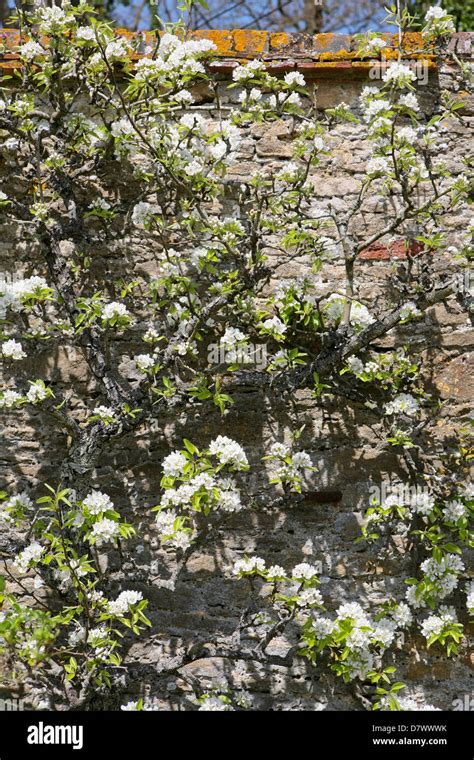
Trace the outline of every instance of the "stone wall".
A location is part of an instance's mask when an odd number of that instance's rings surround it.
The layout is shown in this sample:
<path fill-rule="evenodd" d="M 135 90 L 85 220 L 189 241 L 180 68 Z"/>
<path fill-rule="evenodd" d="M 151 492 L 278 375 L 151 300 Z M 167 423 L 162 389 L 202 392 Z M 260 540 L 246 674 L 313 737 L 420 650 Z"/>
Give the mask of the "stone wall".
<path fill-rule="evenodd" d="M 371 484 L 403 482 L 407 474 L 403 464 L 387 446 L 379 421 L 366 407 L 337 400 L 322 410 L 308 392 L 299 391 L 292 400 L 275 401 L 262 390 L 251 386 L 234 391 L 235 404 L 222 420 L 218 410 L 183 414 L 165 424 L 145 426 L 110 446 L 95 473 L 95 484 L 108 492 L 120 509 L 138 528 L 138 538 L 121 569 L 116 558 L 110 569 L 115 589 L 123 578 L 150 600 L 151 632 L 127 644 L 130 676 L 119 679 L 120 688 L 91 700 L 91 709 L 117 708 L 126 699 L 145 694 L 157 708 L 183 709 L 189 686 L 173 676 L 160 676 L 160 669 L 192 642 L 202 655 L 183 669 L 211 686 L 226 677 L 234 690 L 250 692 L 252 709 L 317 710 L 362 709 L 353 691 L 321 666 L 314 667 L 298 657 L 291 666 L 233 661 L 211 655 L 216 636 L 230 637 L 248 600 L 248 586 L 229 577 L 229 568 L 239 556 L 255 553 L 286 567 L 303 560 L 322 562 L 321 589 L 331 609 L 344 601 L 381 602 L 392 594 L 402 597 L 407 564 L 406 543 L 401 537 L 399 559 L 384 565 L 364 542 L 356 543 Z M 253 485 L 270 506 L 275 490 L 260 459 L 270 443 L 305 423 L 301 446 L 310 453 L 317 470 L 306 484 L 303 498 L 286 510 L 248 509 L 226 520 L 191 557 L 173 585 L 174 553 L 160 550 L 149 509 L 159 501 L 160 461 L 186 437 L 203 446 L 221 432 L 242 443 L 256 474 Z M 328 108 L 344 100 L 357 112 L 358 96 L 374 65 L 357 58 L 350 36 L 318 35 L 314 38 L 257 32 L 227 32 L 197 32 L 218 42 L 218 60 L 211 67 L 220 85 L 221 103 L 237 103 L 238 89 L 227 90 L 229 71 L 244 58 L 263 57 L 276 74 L 297 68 L 317 87 L 318 108 Z M 395 329 L 379 346 L 388 347 L 410 344 L 420 353 L 428 389 L 445 402 L 433 434 L 432 462 L 443 463 L 452 448 L 453 433 L 466 422 L 473 394 L 472 354 L 474 331 L 457 299 L 431 308 L 424 323 Z M 54 481 L 58 462 L 66 453 L 67 437 L 40 412 L 21 410 L 2 414 L 1 473 L 4 485 L 39 496 L 39 484 Z M 400 680 L 406 679 L 409 692 L 438 707 L 450 709 L 454 699 L 472 691 L 469 654 L 465 647 L 459 659 L 451 662 L 439 653 L 426 654 L 423 638 L 413 635 L 397 652 Z M 346 203 L 359 190 L 362 168 L 370 149 L 356 124 L 337 127 L 329 139 L 331 151 L 314 174 L 314 209 Z M 247 178 L 260 163 L 278 166 L 290 158 L 291 122 L 256 125 L 247 129 L 232 173 Z M 121 236 L 119 229 L 114 243 L 96 251 L 93 267 L 116 279 L 122 274 L 139 278 L 153 273 L 155 264 L 146 233 Z M 396 240 L 367 248 L 356 265 L 357 296 L 374 307 L 384 299 L 393 267 L 403 263 L 403 246 Z M 53 388 L 75 387 L 78 399 L 98 391 L 79 352 L 49 352 L 47 345 L 25 363 L 25 373 L 51 377 Z M 22 224 L 15 227 L 0 220 L 0 271 L 27 273 L 37 254 L 34 243 L 25 238 Z M 474 101 L 463 91 L 463 120 L 447 134 L 442 149 L 450 171 L 463 172 L 462 158 L 469 153 Z M 419 98 L 426 115 L 436 110 L 440 89 L 459 90 L 455 63 L 438 68 L 434 57 L 425 59 L 430 81 L 418 87 Z M 361 237 L 379 229 L 386 212 L 378 197 L 367 199 Z M 136 344 L 132 337 L 116 342 L 113 350 L 127 376 L 133 377 L 130 359 Z M 336 257 L 317 274 L 324 284 L 343 283 L 343 265 Z M 309 262 L 286 263 L 279 271 L 280 279 L 297 277 L 308 272 Z M 471 35 L 454 35 L 449 49 L 469 59 Z M 290 629 L 270 647 L 273 654 L 286 654 L 296 632 Z M 455 239 L 466 230 L 464 214 L 453 213 L 446 222 Z M 118 196 L 128 197 L 134 188 L 121 176 L 110 182 Z M 213 113 L 212 93 L 202 86 L 200 102 L 203 114 Z M 14 533 L 0 533 L 0 549 L 8 552 L 15 542 Z M 5 53 L 0 65 L 5 72 L 17 65 L 13 55 Z M 435 269 L 449 271 L 450 260 L 443 255 L 432 262 Z M 0 172 L 8 178 L 8 160 L 0 154 Z M 0 36 L 10 45 L 15 34 L 4 29 Z M 229 198 L 227 211 L 231 214 L 236 204 Z M 35 707 L 35 695 L 25 695 Z"/>

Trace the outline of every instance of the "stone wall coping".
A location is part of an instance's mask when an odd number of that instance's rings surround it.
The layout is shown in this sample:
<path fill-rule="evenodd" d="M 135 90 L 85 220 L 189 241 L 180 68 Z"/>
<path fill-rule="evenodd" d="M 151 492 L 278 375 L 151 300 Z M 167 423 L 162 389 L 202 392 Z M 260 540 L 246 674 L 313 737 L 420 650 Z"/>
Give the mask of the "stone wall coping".
<path fill-rule="evenodd" d="M 257 30 L 235 29 L 231 30 L 196 30 L 189 33 L 190 39 L 210 39 L 216 44 L 215 59 L 208 68 L 215 73 L 230 74 L 235 66 L 252 59 L 260 59 L 267 63 L 268 71 L 277 74 L 297 69 L 306 74 L 314 73 L 357 74 L 366 75 L 372 66 L 374 60 L 395 60 L 398 56 L 398 34 L 379 34 L 388 44 L 380 53 L 363 58 L 359 54 L 355 35 L 326 33 L 314 34 L 274 32 Z M 15 29 L 0 29 L 0 70 L 19 68 L 21 64 L 14 48 L 27 38 Z M 406 33 L 403 38 L 403 59 L 423 60 L 429 69 L 437 69 L 435 51 L 426 52 L 421 33 Z M 474 32 L 460 32 L 451 35 L 447 47 L 448 52 L 463 58 L 472 59 Z M 115 29 L 116 35 L 135 41 L 137 51 L 131 58 L 141 58 L 147 46 L 154 44 L 160 32 L 147 31 L 134 33 L 122 28 Z"/>

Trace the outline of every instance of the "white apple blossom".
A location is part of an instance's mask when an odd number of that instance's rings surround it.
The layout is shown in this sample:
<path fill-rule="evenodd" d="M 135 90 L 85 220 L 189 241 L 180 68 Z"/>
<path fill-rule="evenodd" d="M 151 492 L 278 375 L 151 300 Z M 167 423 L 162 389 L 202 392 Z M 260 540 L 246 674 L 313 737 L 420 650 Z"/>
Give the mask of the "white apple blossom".
<path fill-rule="evenodd" d="M 312 621 L 312 630 L 317 638 L 321 639 L 331 635 L 335 627 L 335 623 L 331 619 L 322 617 L 316 614 Z"/>
<path fill-rule="evenodd" d="M 457 500 L 452 500 L 445 505 L 443 509 L 443 514 L 445 519 L 449 522 L 456 522 L 466 515 L 467 511 L 465 505 L 461 502 Z"/>
<path fill-rule="evenodd" d="M 350 370 L 356 374 L 358 374 L 364 371 L 364 365 L 362 361 L 358 357 L 354 356 L 349 356 L 346 363 Z"/>
<path fill-rule="evenodd" d="M 31 384 L 26 394 L 26 398 L 28 402 L 36 405 L 47 398 L 50 394 L 49 388 L 46 388 L 42 382 L 37 380 Z"/>
<path fill-rule="evenodd" d="M 95 41 L 96 37 L 93 27 L 89 26 L 79 26 L 76 31 L 76 35 L 77 39 L 84 41 Z"/>
<path fill-rule="evenodd" d="M 199 711 L 232 711 L 234 708 L 230 704 L 223 701 L 220 697 L 216 696 L 209 696 L 211 697 L 206 697 L 200 705 Z"/>
<path fill-rule="evenodd" d="M 287 326 L 277 317 L 275 316 L 266 320 L 262 323 L 262 327 L 266 330 L 279 337 L 283 336 L 287 330 Z"/>
<path fill-rule="evenodd" d="M 173 99 L 180 103 L 184 105 L 189 105 L 193 103 L 194 99 L 193 95 L 186 89 L 182 89 L 173 95 Z"/>
<path fill-rule="evenodd" d="M 315 567 L 307 563 L 300 563 L 293 568 L 292 572 L 292 576 L 299 579 L 309 580 L 317 576 L 318 572 Z"/>
<path fill-rule="evenodd" d="M 220 339 L 220 343 L 225 347 L 231 349 L 237 344 L 248 340 L 247 336 L 241 331 L 239 329 L 230 327 L 226 329 L 225 333 L 223 335 Z"/>
<path fill-rule="evenodd" d="M 101 315 L 104 320 L 111 320 L 118 317 L 121 318 L 125 317 L 129 317 L 129 313 L 127 308 L 124 304 L 117 302 L 111 302 L 105 304 L 102 306 Z"/>
<path fill-rule="evenodd" d="M 368 100 L 365 97 L 362 101 L 364 109 L 364 120 L 368 122 L 372 121 L 374 118 L 383 112 L 389 111 L 391 107 L 391 102 L 385 99 L 376 98 Z"/>
<path fill-rule="evenodd" d="M 237 66 L 232 73 L 232 77 L 235 82 L 243 83 L 256 77 L 265 71 L 265 63 L 256 59 L 243 66 Z"/>
<path fill-rule="evenodd" d="M 120 537 L 120 533 L 119 524 L 113 520 L 105 517 L 94 523 L 88 540 L 93 540 L 97 546 L 101 546 L 115 540 Z"/>
<path fill-rule="evenodd" d="M 121 711 L 125 711 L 129 712 L 134 711 L 138 711 L 140 710 L 139 703 L 140 702 L 131 700 L 125 704 L 120 707 Z"/>
<path fill-rule="evenodd" d="M 269 452 L 271 456 L 278 457 L 284 457 L 288 456 L 289 452 L 289 447 L 284 444 L 280 442 L 274 442 L 270 447 Z"/>
<path fill-rule="evenodd" d="M 150 217 L 153 212 L 153 205 L 145 201 L 141 201 L 135 205 L 132 214 L 132 223 L 139 227 L 143 227 L 150 218 Z"/>
<path fill-rule="evenodd" d="M 87 637 L 87 643 L 96 649 L 102 647 L 104 643 L 104 639 L 107 639 L 108 635 L 107 630 L 105 626 L 99 626 L 89 630 Z"/>
<path fill-rule="evenodd" d="M 33 501 L 29 496 L 27 492 L 23 491 L 14 496 L 10 497 L 10 498 L 2 503 L 2 507 L 7 508 L 16 507 L 20 507 L 29 510 L 33 509 Z"/>
<path fill-rule="evenodd" d="M 163 471 L 166 476 L 177 477 L 181 475 L 185 466 L 187 463 L 187 459 L 182 453 L 178 451 L 174 451 L 167 455 L 163 461 L 162 466 Z"/>
<path fill-rule="evenodd" d="M 130 119 L 124 117 L 112 123 L 110 129 L 112 135 L 117 138 L 129 137 L 136 134 L 135 129 Z M 133 213 L 134 213 L 135 209 L 132 213 L 132 221 L 134 221 Z M 141 206 L 138 203 L 137 206 Z"/>
<path fill-rule="evenodd" d="M 226 512 L 239 512 L 244 507 L 241 501 L 240 492 L 238 489 L 230 489 L 224 490 L 220 489 L 219 494 L 218 508 L 219 508 Z"/>
<path fill-rule="evenodd" d="M 421 633 L 427 639 L 434 634 L 436 635 L 440 634 L 446 624 L 458 622 L 454 608 L 442 607 L 439 608 L 439 615 L 431 615 L 420 623 Z"/>
<path fill-rule="evenodd" d="M 89 204 L 89 208 L 92 209 L 99 209 L 105 211 L 109 210 L 112 206 L 103 198 L 98 198 L 97 200 L 93 201 Z"/>
<path fill-rule="evenodd" d="M 52 7 L 43 7 L 39 9 L 40 26 L 40 30 L 47 33 L 55 31 L 62 27 L 67 20 L 67 12 L 57 5 L 53 5 Z"/>
<path fill-rule="evenodd" d="M 377 640 L 383 647 L 388 647 L 393 643 L 397 628 L 397 623 L 393 620 L 386 618 L 373 624 L 373 633 L 370 634 L 370 637 Z"/>
<path fill-rule="evenodd" d="M 104 405 L 100 405 L 93 408 L 93 415 L 98 416 L 102 421 L 108 422 L 115 418 L 115 412 L 113 408 Z"/>
<path fill-rule="evenodd" d="M 266 575 L 269 580 L 273 580 L 287 577 L 284 568 L 279 565 L 272 565 L 266 570 Z"/>
<path fill-rule="evenodd" d="M 147 343 L 154 343 L 158 342 L 159 337 L 160 337 L 158 332 L 157 331 L 154 327 L 149 327 L 143 336 L 143 341 Z"/>
<path fill-rule="evenodd" d="M 236 561 L 233 568 L 233 574 L 237 576 L 241 573 L 250 573 L 256 571 L 262 572 L 265 571 L 265 560 L 261 558 L 257 557 L 251 557 Z"/>
<path fill-rule="evenodd" d="M 126 614 L 128 611 L 130 606 L 132 606 L 143 600 L 143 594 L 137 591 L 129 590 L 120 593 L 116 600 L 108 603 L 108 609 L 111 614 L 119 616 Z"/>
<path fill-rule="evenodd" d="M 317 605 L 322 607 L 323 601 L 322 596 L 319 590 L 312 588 L 302 590 L 298 595 L 296 603 L 298 607 L 309 607 Z"/>
<path fill-rule="evenodd" d="M 11 339 L 4 342 L 1 346 L 1 350 L 4 358 L 15 360 L 15 361 L 20 360 L 26 357 L 26 354 L 23 349 L 21 343 L 14 340 L 15 339 Z"/>
<path fill-rule="evenodd" d="M 351 305 L 351 311 L 350 320 L 352 325 L 359 329 L 366 327 L 376 321 L 370 313 L 366 306 L 354 300 Z M 324 310 L 327 317 L 333 324 L 337 325 L 341 319 L 344 311 L 345 303 L 345 298 L 331 293 L 324 306 Z"/>
<path fill-rule="evenodd" d="M 307 469 L 312 467 L 312 462 L 310 457 L 308 453 L 304 451 L 300 451 L 292 455 L 292 463 L 295 468 L 300 469 Z"/>
<path fill-rule="evenodd" d="M 411 318 L 417 317 L 421 315 L 421 311 L 418 308 L 414 302 L 410 301 L 403 304 L 400 310 L 400 316 L 401 320 L 407 320 Z"/>
<path fill-rule="evenodd" d="M 379 94 L 380 90 L 377 86 L 367 86 L 367 85 L 362 88 L 359 98 L 362 104 L 372 99 L 375 95 Z"/>
<path fill-rule="evenodd" d="M 184 166 L 184 170 L 187 175 L 191 177 L 195 176 L 203 172 L 204 168 L 203 164 L 197 160 L 192 160 Z"/>
<path fill-rule="evenodd" d="M 129 55 L 130 49 L 125 40 L 120 38 L 112 41 L 108 43 L 105 49 L 105 57 L 111 62 L 124 59 Z"/>
<path fill-rule="evenodd" d="M 82 502 L 89 512 L 94 515 L 99 515 L 109 510 L 115 509 L 113 503 L 108 495 L 100 491 L 95 490 L 88 494 Z"/>
<path fill-rule="evenodd" d="M 397 701 L 401 711 L 412 711 L 416 712 L 431 711 L 438 711 L 441 709 L 427 703 L 422 703 L 411 697 L 397 695 Z M 385 711 L 389 711 L 392 709 L 388 697 L 385 696 L 380 699 L 380 710 Z"/>
<path fill-rule="evenodd" d="M 211 442 L 209 448 L 209 452 L 217 457 L 220 463 L 234 466 L 238 470 L 246 469 L 248 465 L 248 461 L 245 453 L 240 445 L 235 441 L 227 437 L 219 435 L 216 439 Z"/>
<path fill-rule="evenodd" d="M 466 591 L 467 595 L 466 600 L 466 606 L 468 611 L 472 614 L 474 614 L 474 581 L 471 581 L 467 586 Z"/>
<path fill-rule="evenodd" d="M 393 169 L 388 159 L 384 157 L 379 156 L 371 159 L 367 162 L 366 169 L 367 174 L 376 174 L 380 173 L 385 174 Z"/>
<path fill-rule="evenodd" d="M 203 130 L 205 124 L 204 119 L 200 114 L 196 113 L 186 113 L 180 118 L 179 123 L 184 127 L 191 131 L 199 133 Z"/>
<path fill-rule="evenodd" d="M 149 369 L 155 365 L 155 361 L 154 357 L 148 354 L 140 354 L 135 357 L 134 362 L 138 370 L 145 373 Z"/>
<path fill-rule="evenodd" d="M 376 36 L 367 40 L 365 44 L 365 48 L 367 52 L 372 53 L 376 53 L 385 47 L 386 47 L 387 43 L 383 38 Z"/>
<path fill-rule="evenodd" d="M 417 138 L 417 131 L 411 127 L 406 126 L 399 129 L 395 134 L 396 138 L 400 141 L 413 145 Z"/>
<path fill-rule="evenodd" d="M 250 103 L 254 104 L 261 100 L 263 95 L 262 91 L 254 86 L 250 91 L 243 91 L 239 94 L 238 98 L 239 102 L 244 103 L 248 100 Z"/>
<path fill-rule="evenodd" d="M 22 45 L 18 48 L 19 55 L 29 61 L 33 60 L 37 57 L 41 55 L 45 55 L 45 51 L 43 47 L 38 43 L 34 41 L 30 40 Z"/>
<path fill-rule="evenodd" d="M 428 493 L 424 491 L 418 491 L 413 494 L 409 502 L 410 506 L 416 514 L 420 514 L 426 516 L 432 513 L 435 506 L 435 499 Z"/>
<path fill-rule="evenodd" d="M 220 160 L 226 155 L 227 151 L 227 147 L 226 143 L 222 140 L 218 140 L 218 141 L 209 146 L 209 152 L 215 160 Z"/>
<path fill-rule="evenodd" d="M 348 618 L 353 619 L 358 626 L 370 626 L 371 622 L 369 617 L 358 602 L 348 602 L 340 605 L 336 611 L 337 618 L 342 619 L 346 619 Z"/>
<path fill-rule="evenodd" d="M 86 631 L 85 627 L 76 624 L 76 626 L 73 631 L 70 632 L 68 636 L 68 641 L 71 647 L 75 647 L 79 645 L 84 644 L 86 640 Z"/>
<path fill-rule="evenodd" d="M 385 405 L 385 414 L 387 415 L 404 414 L 410 416 L 416 415 L 419 411 L 420 405 L 417 399 L 409 393 L 401 393 Z"/>
<path fill-rule="evenodd" d="M 394 621 L 402 628 L 410 626 L 413 620 L 413 616 L 409 607 L 407 603 L 402 602 L 397 605 L 397 607 L 392 614 Z"/>
<path fill-rule="evenodd" d="M 433 6 L 426 11 L 425 18 L 425 24 L 422 30 L 422 35 L 429 38 L 442 36 L 450 34 L 456 31 L 456 28 L 453 19 L 449 15 L 447 11 L 440 6 Z"/>
<path fill-rule="evenodd" d="M 410 92 L 406 94 L 401 95 L 398 100 L 399 105 L 409 108 L 413 110 L 417 111 L 419 107 L 419 103 L 415 94 Z"/>
<path fill-rule="evenodd" d="M 304 76 L 300 72 L 294 71 L 295 72 L 290 72 L 285 75 L 284 78 L 285 83 L 290 86 L 305 87 L 306 83 Z"/>
<path fill-rule="evenodd" d="M 26 573 L 30 568 L 38 563 L 45 551 L 45 547 L 36 541 L 28 545 L 23 551 L 19 553 L 14 562 L 15 567 L 22 573 Z"/>
<path fill-rule="evenodd" d="M 382 76 L 383 81 L 388 84 L 393 82 L 397 84 L 397 86 L 401 88 L 416 80 L 416 75 L 410 67 L 402 63 L 394 61 L 389 66 Z"/>
<path fill-rule="evenodd" d="M 7 408 L 11 408 L 17 405 L 23 398 L 21 394 L 16 391 L 12 390 L 6 390 L 0 398 L 0 407 Z"/>

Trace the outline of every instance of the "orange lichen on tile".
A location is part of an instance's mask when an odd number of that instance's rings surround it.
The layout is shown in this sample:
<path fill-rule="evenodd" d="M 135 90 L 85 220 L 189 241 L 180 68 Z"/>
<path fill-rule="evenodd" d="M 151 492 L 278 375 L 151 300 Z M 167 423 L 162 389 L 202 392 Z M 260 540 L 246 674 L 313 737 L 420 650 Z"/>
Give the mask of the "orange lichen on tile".
<path fill-rule="evenodd" d="M 402 42 L 404 51 L 414 53 L 431 49 L 433 49 L 432 45 L 428 45 L 424 39 L 421 33 L 417 32 L 408 32 L 403 35 L 403 40 Z M 398 36 L 394 34 L 394 42 L 393 44 L 398 46 Z"/>
<path fill-rule="evenodd" d="M 7 50 L 11 50 L 21 43 L 21 37 L 20 32 L 6 29 L 0 29 L 0 44 L 4 46 Z"/>
<path fill-rule="evenodd" d="M 264 31 L 250 30 L 236 30 L 233 32 L 234 42 L 234 51 L 244 53 L 253 56 L 265 51 L 268 37 L 268 32 Z"/>
<path fill-rule="evenodd" d="M 313 61 L 309 62 L 298 62 L 296 69 L 302 73 L 306 77 L 312 77 L 316 78 L 322 75 L 325 76 L 336 77 L 341 74 L 345 77 L 349 77 L 353 74 L 352 63 L 348 61 L 343 61 L 339 62 L 335 61 L 322 62 Z"/>
<path fill-rule="evenodd" d="M 383 59 L 388 60 L 397 60 L 398 58 L 398 50 L 394 48 L 384 48 L 382 52 Z"/>
<path fill-rule="evenodd" d="M 318 33 L 317 36 L 317 40 L 321 47 L 326 47 L 331 41 L 333 37 L 333 33 Z"/>
<path fill-rule="evenodd" d="M 135 38 L 136 34 L 125 28 L 119 27 L 117 27 L 114 31 L 116 35 L 123 37 L 127 39 L 131 40 Z"/>
<path fill-rule="evenodd" d="M 287 46 L 290 41 L 290 37 L 287 33 L 281 32 L 271 32 L 270 35 L 270 51 L 280 49 Z"/>
<path fill-rule="evenodd" d="M 348 61 L 314 61 L 313 65 L 315 69 L 326 69 L 330 70 L 343 69 L 348 69 L 352 68 L 352 62 Z"/>
<path fill-rule="evenodd" d="M 323 61 L 347 61 L 357 56 L 354 52 L 349 52 L 344 49 L 339 50 L 341 51 L 333 52 L 322 52 L 317 55 L 318 60 Z"/>
<path fill-rule="evenodd" d="M 20 69 L 22 66 L 21 62 L 17 60 L 1 60 L 0 63 L 0 69 L 6 72 L 14 70 Z"/>
<path fill-rule="evenodd" d="M 378 61 L 389 62 L 399 57 L 398 47 L 399 41 L 397 34 L 380 34 L 388 44 L 378 55 L 362 57 L 354 47 L 354 37 L 347 34 L 335 34 L 331 33 L 311 35 L 299 33 L 292 34 L 243 29 L 225 30 L 204 30 L 189 31 L 189 39 L 210 39 L 215 45 L 214 57 L 230 70 L 235 64 L 259 58 L 270 62 L 275 57 L 279 61 L 272 64 L 275 69 L 294 68 L 326 70 L 351 68 L 351 62 L 359 72 L 370 69 Z M 426 45 L 420 33 L 406 33 L 403 37 L 402 59 L 422 61 L 431 70 L 437 69 L 433 46 Z M 15 53 L 16 48 L 27 36 L 14 29 L 0 29 L 0 68 L 21 68 L 21 63 Z M 143 56 L 144 45 L 154 47 L 165 32 L 152 30 L 135 33 L 123 28 L 117 28 L 114 32 L 116 36 L 139 42 L 138 51 L 130 53 L 130 59 L 134 61 Z M 6 61 L 9 51 L 16 59 L 16 63 Z M 177 30 L 176 34 L 182 38 L 187 33 L 183 30 Z M 40 39 L 46 46 L 49 41 L 46 35 Z"/>
<path fill-rule="evenodd" d="M 435 60 L 437 56 L 424 52 L 412 52 L 414 51 L 409 52 L 403 48 L 401 56 L 403 60 L 411 59 L 416 60 Z M 382 58 L 388 60 L 397 60 L 399 55 L 398 49 L 392 48 L 384 48 L 382 52 Z"/>

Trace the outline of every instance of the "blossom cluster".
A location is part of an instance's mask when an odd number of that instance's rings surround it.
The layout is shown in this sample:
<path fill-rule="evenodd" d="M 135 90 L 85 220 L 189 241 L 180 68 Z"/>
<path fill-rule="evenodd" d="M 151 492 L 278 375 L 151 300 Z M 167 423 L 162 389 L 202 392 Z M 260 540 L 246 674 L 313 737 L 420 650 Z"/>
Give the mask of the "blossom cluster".
<path fill-rule="evenodd" d="M 280 442 L 275 442 L 270 446 L 269 453 L 264 459 L 276 463 L 277 467 L 275 473 L 272 483 L 281 483 L 288 486 L 292 490 L 296 492 L 301 492 L 301 485 L 304 472 L 315 472 L 310 455 L 305 451 L 292 452 L 290 447 Z"/>
<path fill-rule="evenodd" d="M 26 573 L 30 569 L 38 564 L 45 551 L 45 547 L 35 540 L 18 554 L 15 560 L 15 566 L 20 573 Z"/>
<path fill-rule="evenodd" d="M 429 40 L 435 39 L 452 33 L 456 31 L 455 25 L 453 19 L 446 10 L 439 6 L 433 6 L 428 9 L 425 14 L 425 23 L 422 30 L 423 36 Z"/>
<path fill-rule="evenodd" d="M 156 521 L 161 540 L 172 548 L 187 549 L 192 544 L 195 534 L 194 520 L 197 513 L 201 512 L 206 516 L 212 511 L 227 513 L 238 512 L 243 508 L 240 489 L 235 479 L 230 473 L 248 470 L 249 465 L 246 454 L 237 442 L 225 436 L 220 435 L 210 443 L 207 450 L 200 452 L 190 441 L 184 441 L 186 449 L 173 451 L 165 457 L 162 464 L 163 472 L 162 484 L 164 491 L 159 505 L 154 508 L 157 512 Z"/>
<path fill-rule="evenodd" d="M 417 398 L 408 393 L 400 393 L 392 400 L 385 405 L 385 415 L 406 415 L 410 417 L 417 415 L 420 409 L 420 404 Z"/>
<path fill-rule="evenodd" d="M 419 362 L 414 358 L 409 357 L 404 348 L 400 348 L 395 351 L 378 354 L 373 354 L 368 361 L 363 362 L 358 356 L 352 355 L 347 358 L 345 367 L 340 374 L 350 371 L 354 375 L 363 382 L 378 382 L 384 388 L 393 388 L 398 389 L 401 384 L 416 378 L 419 370 Z"/>
<path fill-rule="evenodd" d="M 143 600 L 143 594 L 140 592 L 130 590 L 121 592 L 117 599 L 108 603 L 108 609 L 111 614 L 121 616 L 128 612 L 130 607 L 132 607 Z"/>
<path fill-rule="evenodd" d="M 335 327 L 339 324 L 343 316 L 344 310 L 346 306 L 346 299 L 336 294 L 331 294 L 324 305 L 324 314 L 329 323 Z M 373 323 L 375 320 L 374 316 L 370 313 L 366 306 L 354 300 L 351 304 L 350 321 L 352 326 L 357 330 L 361 330 Z"/>
<path fill-rule="evenodd" d="M 341 604 L 336 611 L 334 620 L 315 612 L 303 628 L 302 637 L 306 644 L 308 657 L 314 650 L 320 652 L 328 647 L 335 661 L 331 668 L 346 681 L 357 679 L 365 680 L 376 667 L 378 661 L 386 650 L 396 641 L 397 631 L 411 625 L 412 619 L 409 609 L 403 604 L 397 606 L 390 615 L 373 618 L 356 602 Z"/>
<path fill-rule="evenodd" d="M 23 310 L 28 304 L 37 301 L 39 302 L 49 300 L 52 296 L 53 292 L 43 277 L 35 276 L 23 279 L 16 279 L 11 281 L 4 276 L 0 281 L 0 311 L 5 310 L 9 308 L 16 312 Z"/>
<path fill-rule="evenodd" d="M 420 583 L 411 585 L 407 590 L 406 597 L 410 604 L 415 608 L 426 606 L 428 600 L 436 599 L 443 600 L 448 596 L 457 588 L 459 581 L 459 575 L 464 571 L 465 566 L 458 554 L 446 553 L 438 560 L 434 556 L 428 558 L 421 563 L 420 568 L 425 580 L 420 581 Z"/>

